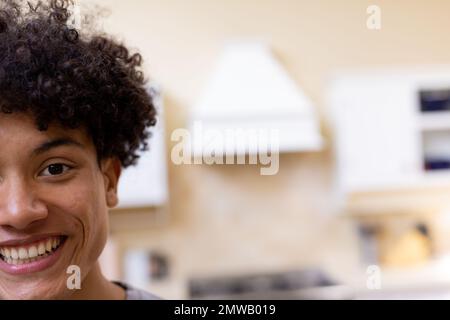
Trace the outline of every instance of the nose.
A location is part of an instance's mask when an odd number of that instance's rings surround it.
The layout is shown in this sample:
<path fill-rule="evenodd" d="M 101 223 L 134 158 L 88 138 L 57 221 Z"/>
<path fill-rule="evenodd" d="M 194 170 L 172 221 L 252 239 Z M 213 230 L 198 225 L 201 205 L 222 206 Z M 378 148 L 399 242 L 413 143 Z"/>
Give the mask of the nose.
<path fill-rule="evenodd" d="M 6 179 L 0 183 L 0 226 L 9 226 L 18 230 L 22 230 L 30 226 L 32 223 L 46 218 L 48 214 L 46 205 L 39 200 L 36 196 L 36 192 L 25 180 L 18 177 L 11 177 L 10 179 Z"/>

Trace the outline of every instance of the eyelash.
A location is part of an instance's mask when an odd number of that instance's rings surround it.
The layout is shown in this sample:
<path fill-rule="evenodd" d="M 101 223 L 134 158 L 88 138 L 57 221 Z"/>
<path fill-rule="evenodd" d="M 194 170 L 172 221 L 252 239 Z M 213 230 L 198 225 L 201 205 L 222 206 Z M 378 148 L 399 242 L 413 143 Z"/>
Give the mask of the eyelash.
<path fill-rule="evenodd" d="M 66 173 L 72 169 L 73 169 L 73 167 L 63 163 L 51 163 L 53 164 L 49 164 L 45 169 L 41 171 L 39 175 L 41 176 L 48 177 L 55 177 L 64 175 Z M 53 174 L 43 175 L 42 173 L 49 169 L 51 166 L 55 166 L 53 165 L 59 165 L 63 166 L 63 172 L 59 174 Z M 64 167 L 68 169 L 64 170 Z"/>

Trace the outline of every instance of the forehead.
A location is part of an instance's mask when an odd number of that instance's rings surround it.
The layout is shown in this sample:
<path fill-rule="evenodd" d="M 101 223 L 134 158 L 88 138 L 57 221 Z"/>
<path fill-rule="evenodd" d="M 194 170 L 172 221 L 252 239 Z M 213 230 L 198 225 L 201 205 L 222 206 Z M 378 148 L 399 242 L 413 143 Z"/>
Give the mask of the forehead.
<path fill-rule="evenodd" d="M 70 129 L 63 127 L 58 124 L 53 124 L 49 125 L 48 129 L 44 131 L 39 131 L 36 125 L 34 117 L 28 113 L 21 112 L 9 114 L 0 113 L 0 145 L 16 146 L 16 147 L 28 149 L 34 147 L 35 144 L 41 143 L 47 140 L 64 137 L 69 138 L 87 146 L 93 143 L 84 128 Z"/>

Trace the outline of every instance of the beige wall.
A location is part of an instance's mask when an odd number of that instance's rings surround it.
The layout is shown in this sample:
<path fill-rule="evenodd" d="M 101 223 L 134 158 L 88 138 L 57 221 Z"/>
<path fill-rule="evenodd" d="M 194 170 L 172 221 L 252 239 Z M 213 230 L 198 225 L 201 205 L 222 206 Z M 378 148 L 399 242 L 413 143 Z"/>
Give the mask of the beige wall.
<path fill-rule="evenodd" d="M 450 62 L 450 44 L 447 33 L 450 28 L 450 1 L 348 1 L 322 0 L 318 1 L 232 0 L 223 1 L 209 0 L 169 1 L 128 0 L 97 0 L 111 9 L 112 13 L 104 27 L 139 49 L 145 58 L 148 74 L 162 85 L 165 97 L 168 132 L 177 127 L 183 127 L 186 114 L 196 100 L 207 80 L 216 57 L 226 40 L 255 38 L 269 41 L 278 57 L 293 78 L 316 103 L 318 112 L 326 119 L 324 104 L 327 77 L 336 70 L 348 67 L 359 67 L 445 63 Z M 183 283 L 189 276 L 298 268 L 302 266 L 320 265 L 343 279 L 358 267 L 357 248 L 354 231 L 349 220 L 337 217 L 333 194 L 333 162 L 330 149 L 320 153 L 282 155 L 279 174 L 273 177 L 259 176 L 257 168 L 240 166 L 226 167 L 170 166 L 170 220 L 164 227 L 143 229 L 134 232 L 115 230 L 115 235 L 123 247 L 139 245 L 166 250 L 172 262 L 173 282 L 170 286 L 153 287 L 157 292 L 169 298 L 184 297 Z M 366 27 L 366 7 L 374 3 L 380 5 L 382 12 L 382 30 L 370 32 Z M 326 120 L 322 130 L 329 136 Z"/>

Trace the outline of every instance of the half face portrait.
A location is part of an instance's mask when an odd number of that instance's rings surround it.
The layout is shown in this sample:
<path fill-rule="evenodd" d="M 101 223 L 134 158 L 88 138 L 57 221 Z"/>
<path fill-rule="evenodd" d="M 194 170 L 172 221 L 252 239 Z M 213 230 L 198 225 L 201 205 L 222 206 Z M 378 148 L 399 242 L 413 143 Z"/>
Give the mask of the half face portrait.
<path fill-rule="evenodd" d="M 123 169 L 136 164 L 139 158 L 138 152 L 147 149 L 148 129 L 156 124 L 156 112 L 141 69 L 141 56 L 128 50 L 124 45 L 105 35 L 95 34 L 92 30 L 76 29 L 71 23 L 73 9 L 71 1 L 30 1 L 2 0 L 0 4 L 0 247 L 0 299 L 138 299 L 153 298 L 148 292 L 136 290 L 123 283 L 109 281 L 103 276 L 98 260 L 108 238 L 108 210 L 118 204 L 117 186 Z M 68 288 L 68 270 L 76 270 L 80 278 L 80 289 Z"/>

